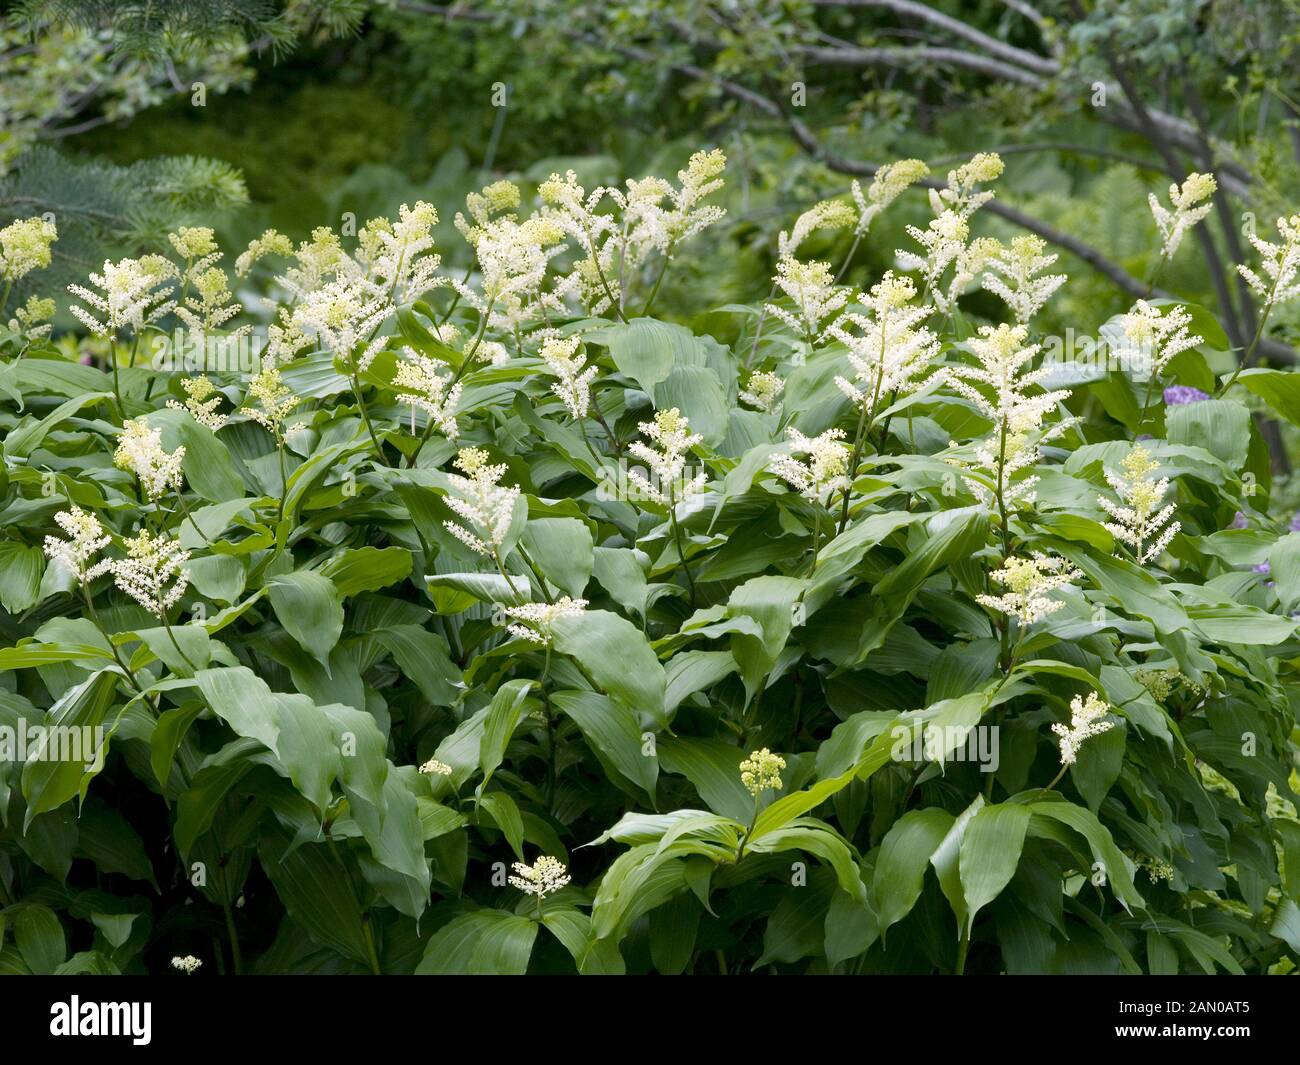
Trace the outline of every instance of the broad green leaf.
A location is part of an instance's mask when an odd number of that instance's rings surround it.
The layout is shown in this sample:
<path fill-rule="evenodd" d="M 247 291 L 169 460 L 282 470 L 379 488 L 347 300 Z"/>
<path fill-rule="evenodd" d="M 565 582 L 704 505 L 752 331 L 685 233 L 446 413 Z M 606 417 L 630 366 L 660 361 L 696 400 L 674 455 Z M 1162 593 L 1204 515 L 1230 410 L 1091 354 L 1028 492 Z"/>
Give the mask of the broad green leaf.
<path fill-rule="evenodd" d="M 479 910 L 457 916 L 435 933 L 426 946 L 423 958 L 416 970 L 417 975 L 522 975 L 526 972 L 539 926 L 535 921 L 500 910 Z"/>
<path fill-rule="evenodd" d="M 997 897 L 1009 883 L 1017 868 L 1031 815 L 1028 807 L 1015 804 L 986 805 L 976 812 L 966 827 L 960 843 L 959 871 L 966 904 L 968 928 L 982 908 Z"/>
<path fill-rule="evenodd" d="M 920 895 L 926 870 L 932 857 L 953 826 L 955 818 L 941 808 L 911 810 L 898 819 L 882 841 L 872 884 L 872 907 L 877 916 L 881 933 L 910 913 Z"/>
<path fill-rule="evenodd" d="M 641 632 L 627 620 L 609 611 L 589 610 L 575 616 L 559 617 L 552 623 L 555 649 L 574 658 L 603 690 L 621 700 L 636 712 L 640 720 L 659 728 L 665 721 L 664 709 L 666 680 L 663 668 Z"/>
<path fill-rule="evenodd" d="M 268 585 L 270 600 L 279 622 L 301 647 L 328 668 L 329 653 L 338 641 L 344 622 L 344 615 L 339 592 L 328 578 L 314 571 L 301 570 L 272 578 Z"/>

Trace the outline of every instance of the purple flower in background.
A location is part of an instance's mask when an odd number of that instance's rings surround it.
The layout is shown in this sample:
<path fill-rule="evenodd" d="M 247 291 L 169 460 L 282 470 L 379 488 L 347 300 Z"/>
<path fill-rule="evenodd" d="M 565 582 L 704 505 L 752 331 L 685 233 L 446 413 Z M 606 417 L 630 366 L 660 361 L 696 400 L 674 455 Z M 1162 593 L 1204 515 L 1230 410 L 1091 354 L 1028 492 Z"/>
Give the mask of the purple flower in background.
<path fill-rule="evenodd" d="M 1190 386 L 1174 385 L 1164 389 L 1163 396 L 1166 406 L 1182 405 L 1207 400 L 1211 398 L 1207 393 Z"/>
<path fill-rule="evenodd" d="M 1248 524 L 1246 516 L 1243 512 L 1237 511 L 1233 519 L 1227 528 L 1235 530 L 1243 530 L 1247 528 Z"/>
<path fill-rule="evenodd" d="M 1268 560 L 1252 566 L 1254 572 L 1265 574 L 1271 574 L 1271 568 Z"/>
<path fill-rule="evenodd" d="M 1300 511 L 1297 511 L 1293 516 L 1290 522 L 1289 527 L 1291 532 L 1300 532 Z"/>

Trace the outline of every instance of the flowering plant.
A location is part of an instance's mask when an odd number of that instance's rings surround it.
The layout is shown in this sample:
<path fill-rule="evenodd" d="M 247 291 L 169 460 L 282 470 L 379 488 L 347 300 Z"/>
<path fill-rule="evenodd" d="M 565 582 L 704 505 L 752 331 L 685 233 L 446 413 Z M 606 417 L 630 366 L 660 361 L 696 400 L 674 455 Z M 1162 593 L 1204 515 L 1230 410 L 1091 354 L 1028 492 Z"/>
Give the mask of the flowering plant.
<path fill-rule="evenodd" d="M 1140 301 L 1115 326 L 1151 356 L 1145 367 L 1078 382 L 1045 365 L 1034 316 L 1068 282 L 1042 241 L 983 232 L 1003 162 L 986 152 L 922 193 L 925 165 L 909 159 L 795 217 L 775 246 L 770 296 L 714 310 L 704 326 L 654 317 L 662 280 L 723 227 L 724 155 L 695 153 L 676 175 L 588 189 L 572 171 L 529 186 L 497 181 L 470 195 L 455 222 L 473 257 L 468 272 L 445 269 L 432 206 L 417 202 L 346 237 L 324 227 L 299 243 L 270 230 L 234 258 L 238 300 L 211 229 L 180 229 L 165 253 L 107 263 L 56 299 L 93 335 L 98 365 L 69 360 L 45 314 L 14 318 L 1 346 L 0 726 L 53 723 L 104 730 L 97 762 L 0 759 L 0 903 L 42 907 L 88 946 L 66 964 L 99 972 L 181 971 L 476 972 L 778 969 L 811 972 L 1292 971 L 1298 963 L 1295 733 L 1300 536 L 1275 512 L 1252 404 L 1294 420 L 1300 407 L 1288 375 L 1262 367 L 1215 374 L 1204 311 L 1172 301 Z M 259 367 L 174 375 L 141 351 L 176 325 L 228 337 L 265 335 Z M 837 239 L 857 249 L 900 202 L 931 212 L 881 276 L 859 278 L 825 253 Z M 1277 305 L 1295 297 L 1295 219 L 1256 241 L 1242 280 Z M 1152 207 L 1158 244 L 1169 257 L 1207 211 L 1214 179 L 1195 174 Z M 39 278 L 58 232 L 36 219 L 0 230 L 4 277 Z M 43 965 L 24 936 L 0 943 L 0 967 L 23 972 Z M 960 753 L 983 730 L 1001 754 L 980 764 Z M 130 926 L 91 900 L 117 895 Z"/>

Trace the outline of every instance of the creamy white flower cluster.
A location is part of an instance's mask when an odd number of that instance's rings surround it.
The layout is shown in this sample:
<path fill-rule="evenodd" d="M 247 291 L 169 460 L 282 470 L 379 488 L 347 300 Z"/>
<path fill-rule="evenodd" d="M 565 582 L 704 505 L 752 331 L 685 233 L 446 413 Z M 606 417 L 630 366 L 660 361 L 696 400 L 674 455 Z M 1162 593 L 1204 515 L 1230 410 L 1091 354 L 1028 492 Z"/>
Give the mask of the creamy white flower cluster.
<path fill-rule="evenodd" d="M 531 866 L 521 862 L 514 863 L 513 867 L 515 874 L 509 877 L 509 883 L 526 894 L 534 896 L 540 901 L 548 895 L 555 893 L 570 883 L 571 879 L 564 864 L 554 857 L 543 855 Z"/>
<path fill-rule="evenodd" d="M 93 514 L 82 510 L 79 506 L 73 505 L 70 510 L 57 512 L 54 519 L 68 536 L 67 541 L 54 536 L 45 536 L 44 551 L 49 558 L 65 566 L 83 584 L 87 584 L 102 574 L 112 570 L 112 560 L 102 560 L 92 564 L 93 557 L 111 542 L 98 518 Z"/>
<path fill-rule="evenodd" d="M 50 322 L 57 310 L 55 300 L 31 294 L 23 306 L 15 308 L 14 318 L 9 321 L 11 330 L 24 332 L 33 339 L 48 336 L 53 328 Z"/>
<path fill-rule="evenodd" d="M 128 557 L 112 561 L 112 569 L 117 587 L 161 620 L 165 620 L 168 612 L 183 596 L 189 584 L 189 573 L 183 564 L 190 559 L 190 552 L 181 548 L 179 541 L 165 534 L 152 535 L 147 529 L 141 529 L 137 536 L 123 539 Z"/>
<path fill-rule="evenodd" d="M 1140 299 L 1131 311 L 1121 316 L 1120 321 L 1124 339 L 1116 354 L 1132 363 L 1148 367 L 1151 377 L 1159 377 L 1177 355 L 1202 343 L 1204 338 L 1190 333 L 1191 316 L 1181 306 L 1171 306 L 1163 311 Z"/>
<path fill-rule="evenodd" d="M 175 956 L 171 959 L 171 966 L 187 975 L 193 975 L 202 965 L 202 961 L 198 957 L 191 955 Z"/>
<path fill-rule="evenodd" d="M 85 302 L 91 309 L 75 304 L 68 309 L 94 336 L 113 337 L 126 328 L 136 332 L 174 309 L 175 303 L 170 297 L 171 285 L 177 274 L 176 266 L 161 255 L 150 255 L 137 259 L 125 258 L 116 263 L 106 260 L 100 273 L 90 273 L 89 279 L 93 289 L 77 284 L 67 286 L 70 292 Z"/>
<path fill-rule="evenodd" d="M 168 408 L 187 411 L 197 423 L 215 432 L 228 424 L 228 416 L 217 411 L 223 397 L 211 380 L 205 374 L 182 380 L 181 386 L 187 398 L 183 404 L 170 397 L 165 404 Z"/>
<path fill-rule="evenodd" d="M 97 517 L 73 504 L 70 510 L 57 512 L 55 521 L 70 539 L 45 536 L 44 553 L 53 561 L 64 566 L 85 586 L 102 574 L 111 572 L 118 588 L 162 620 L 183 595 L 190 579 L 184 565 L 191 553 L 182 549 L 178 541 L 163 533 L 155 536 L 143 528 L 137 536 L 122 540 L 127 552 L 127 558 L 92 560 L 111 540 Z"/>
<path fill-rule="evenodd" d="M 438 213 L 434 206 L 419 200 L 413 208 L 404 203 L 400 206 L 398 219 L 378 218 L 369 220 L 358 235 L 357 260 L 369 268 L 370 276 L 388 292 L 395 302 L 410 302 L 423 296 L 444 282 L 437 274 L 442 258 L 433 251 L 433 228 L 438 224 Z"/>
<path fill-rule="evenodd" d="M 870 419 L 874 418 L 882 398 L 915 391 L 933 383 L 932 379 L 920 380 L 939 352 L 939 340 L 930 330 L 919 325 L 930 313 L 929 308 L 908 306 L 916 292 L 910 277 L 895 276 L 891 270 L 860 299 L 872 312 L 870 317 L 850 312 L 842 316 L 827 332 L 848 347 L 848 359 L 855 372 L 856 385 L 842 376 L 836 376 L 835 382 L 840 391 Z"/>
<path fill-rule="evenodd" d="M 773 279 L 774 286 L 794 303 L 795 308 L 793 312 L 775 304 L 766 304 L 766 311 L 779 319 L 810 342 L 820 334 L 823 323 L 844 308 L 850 297 L 850 289 L 836 284 L 831 265 L 820 261 L 802 262 L 792 257 L 784 257 L 778 261 L 776 275 Z"/>
<path fill-rule="evenodd" d="M 935 298 L 936 306 L 942 311 L 948 308 L 940 281 L 947 269 L 956 262 L 966 248 L 966 238 L 970 236 L 970 222 L 960 213 L 945 208 L 924 229 L 914 225 L 907 226 L 907 234 L 924 249 L 924 256 L 910 251 L 897 251 L 898 265 L 906 270 L 917 270 L 926 282 L 926 287 Z"/>
<path fill-rule="evenodd" d="M 778 790 L 783 786 L 780 774 L 786 767 L 785 759 L 765 748 L 751 752 L 748 758 L 740 763 L 741 780 L 746 789 L 757 798 L 764 790 Z"/>
<path fill-rule="evenodd" d="M 1017 323 L 1026 324 L 1068 278 L 1065 274 L 1039 276 L 1059 258 L 1056 254 L 1044 255 L 1046 244 L 1041 238 L 1031 235 L 1021 235 L 987 261 L 990 272 L 983 274 L 982 286 L 1001 298 L 1015 316 Z"/>
<path fill-rule="evenodd" d="M 1170 483 L 1168 478 L 1155 479 L 1153 475 L 1160 467 L 1145 447 L 1138 445 L 1132 449 L 1122 462 L 1122 473 L 1106 470 L 1106 479 L 1120 500 L 1118 504 L 1104 496 L 1098 496 L 1098 503 L 1115 520 L 1104 525 L 1117 539 L 1131 547 L 1138 564 L 1144 564 L 1160 556 L 1181 527 L 1179 521 L 1169 522 L 1176 509 L 1174 504 L 1162 505 Z"/>
<path fill-rule="evenodd" d="M 923 255 L 901 249 L 895 254 L 901 268 L 921 273 L 927 291 L 940 311 L 949 312 L 957 299 L 1001 247 L 995 241 L 984 239 L 969 243 L 971 216 L 993 197 L 993 191 L 979 187 L 997 179 L 1003 171 L 1003 162 L 996 153 L 980 153 L 958 168 L 949 172 L 946 186 L 941 189 L 930 189 L 929 200 L 934 217 L 925 229 L 910 224 L 907 228 L 909 235 L 922 246 Z M 951 265 L 955 270 L 948 286 L 943 286 L 943 276 Z"/>
<path fill-rule="evenodd" d="M 1163 240 L 1162 257 L 1169 258 L 1177 251 L 1185 234 L 1209 213 L 1213 206 L 1211 198 L 1217 189 L 1217 182 L 1213 175 L 1193 172 L 1186 178 L 1181 187 L 1176 183 L 1171 184 L 1169 190 L 1170 208 L 1164 207 L 1153 192 L 1148 195 L 1148 203 L 1157 227 Z"/>
<path fill-rule="evenodd" d="M 1252 231 L 1247 238 L 1261 257 L 1260 267 L 1267 281 L 1251 268 L 1239 264 L 1238 270 L 1254 292 L 1261 297 L 1266 307 L 1288 302 L 1300 295 L 1300 282 L 1296 281 L 1300 269 L 1300 215 L 1293 215 L 1289 218 L 1278 218 L 1276 225 L 1282 240 L 1281 244 L 1265 241 Z"/>
<path fill-rule="evenodd" d="M 851 184 L 851 193 L 858 211 L 856 231 L 859 235 L 865 234 L 876 217 L 911 185 L 927 177 L 930 172 L 928 166 L 919 159 L 906 159 L 883 165 L 878 169 L 868 190 L 864 196 L 860 183 L 855 179 Z"/>
<path fill-rule="evenodd" d="M 449 521 L 443 522 L 447 530 L 476 552 L 488 557 L 494 557 L 508 534 L 521 490 L 518 486 L 503 486 L 498 483 L 508 468 L 503 464 L 491 464 L 487 453 L 480 448 L 463 448 L 459 452 L 454 464 L 468 476 L 448 475 L 454 492 L 444 497 L 448 507 L 465 521 L 465 525 Z"/>
<path fill-rule="evenodd" d="M 1006 559 L 1002 567 L 992 572 L 992 579 L 1007 590 L 1000 596 L 980 595 L 975 598 L 980 604 L 1014 618 L 1022 625 L 1030 625 L 1051 615 L 1065 605 L 1060 601 L 1049 597 L 1049 593 L 1062 587 L 1081 576 L 1079 571 L 1068 568 L 1063 559 L 1035 553 L 1029 558 L 1013 556 Z"/>
<path fill-rule="evenodd" d="M 445 364 L 407 347 L 397 362 L 393 385 L 399 400 L 425 412 L 430 422 L 446 439 L 454 441 L 459 434 L 456 415 L 463 389 L 462 383 L 451 384 L 452 376 L 442 374 Z"/>
<path fill-rule="evenodd" d="M 847 490 L 849 483 L 846 473 L 850 456 L 848 447 L 839 442 L 845 438 L 844 430 L 831 428 L 811 439 L 792 426 L 786 429 L 788 441 L 788 452 L 774 456 L 769 463 L 769 469 L 811 502 L 827 505 L 834 492 Z M 801 461 L 794 456 L 807 455 L 807 461 Z"/>
<path fill-rule="evenodd" d="M 56 224 L 41 217 L 32 217 L 15 221 L 0 229 L 0 280 L 10 283 L 20 279 L 34 270 L 48 267 L 52 260 L 52 245 L 58 238 Z"/>
<path fill-rule="evenodd" d="M 144 418 L 125 420 L 114 456 L 114 462 L 117 467 L 132 473 L 136 476 L 147 498 L 155 502 L 169 489 L 180 490 L 183 478 L 182 465 L 186 450 L 184 445 L 169 453 L 162 447 L 162 429 L 151 427 Z"/>
<path fill-rule="evenodd" d="M 1105 732 L 1114 727 L 1115 722 L 1102 720 L 1111 708 L 1096 692 L 1092 692 L 1084 699 L 1077 695 L 1072 699 L 1070 724 L 1054 723 L 1050 729 L 1059 737 L 1060 759 L 1063 766 L 1075 765 L 1080 747 L 1087 739 Z"/>
<path fill-rule="evenodd" d="M 557 618 L 578 616 L 587 608 L 588 600 L 564 596 L 552 603 L 529 603 L 514 607 L 504 607 L 504 614 L 524 624 L 508 625 L 507 632 L 515 637 L 540 644 L 549 644 L 552 638 L 552 624 Z"/>
<path fill-rule="evenodd" d="M 551 387 L 551 391 L 563 402 L 571 417 L 576 420 L 586 417 L 590 408 L 590 385 L 599 372 L 595 364 L 583 369 L 584 358 L 577 354 L 582 339 L 576 335 L 565 338 L 549 337 L 542 342 L 539 355 L 550 374 L 559 379 Z"/>
<path fill-rule="evenodd" d="M 723 187 L 726 156 L 720 149 L 693 153 L 685 167 L 677 172 L 678 186 L 654 177 L 627 182 L 627 193 L 611 188 L 606 192 L 625 214 L 619 244 L 625 244 L 630 254 L 627 267 L 632 268 L 640 264 L 651 249 L 670 256 L 677 245 L 721 219 L 726 214 L 722 207 L 703 204 L 703 200 Z"/>
<path fill-rule="evenodd" d="M 1026 505 L 1034 499 L 1035 476 L 1013 482 L 1012 475 L 1038 461 L 1040 443 L 1056 438 L 1073 424 L 1073 420 L 1060 420 L 1044 431 L 1042 427 L 1046 414 L 1069 396 L 1069 390 L 1040 391 L 1040 383 L 1050 372 L 1050 368 L 1028 369 L 1039 350 L 1039 345 L 1026 345 L 1028 327 L 1004 325 L 980 327 L 979 335 L 968 342 L 978 361 L 976 366 L 960 363 L 948 367 L 948 384 L 994 423 L 991 434 L 977 447 L 976 460 L 988 479 L 988 483 L 968 476 L 967 482 L 979 498 L 987 502 L 999 489 L 1004 505 Z"/>
<path fill-rule="evenodd" d="M 622 279 L 639 268 L 653 251 L 670 259 L 678 246 L 725 215 L 724 209 L 701 202 L 722 187 L 726 160 L 725 154 L 718 149 L 693 153 L 686 167 L 677 173 L 678 186 L 656 176 L 626 181 L 626 190 L 601 186 L 588 193 L 571 170 L 563 176 L 554 173 L 537 191 L 544 206 L 542 217 L 573 238 L 584 255 L 556 290 L 565 295 L 575 295 L 593 313 L 602 313 L 623 303 Z M 607 214 L 599 209 L 607 198 L 616 210 Z"/>
<path fill-rule="evenodd" d="M 453 770 L 451 766 L 435 758 L 431 758 L 420 765 L 419 770 L 421 774 L 436 776 L 452 776 Z"/>
<path fill-rule="evenodd" d="M 546 288 L 548 265 L 566 249 L 563 227 L 545 212 L 520 221 L 516 213 L 522 199 L 519 187 L 508 181 L 499 181 L 484 187 L 480 193 L 471 193 L 465 202 L 469 217 L 457 212 L 455 226 L 474 250 L 479 267 L 480 281 L 477 289 L 461 279 L 450 282 L 459 296 L 489 319 L 489 324 L 510 332 L 529 316 L 542 316 L 563 311 L 562 297 Z"/>
<path fill-rule="evenodd" d="M 781 405 L 781 398 L 786 384 L 778 374 L 768 371 L 756 371 L 750 375 L 745 388 L 738 393 L 738 400 L 767 413 L 779 412 Z"/>
<path fill-rule="evenodd" d="M 240 413 L 257 422 L 275 437 L 277 444 L 283 442 L 285 431 L 284 422 L 301 401 L 293 391 L 282 383 L 279 368 L 268 366 L 250 380 L 245 405 L 240 408 Z"/>
<path fill-rule="evenodd" d="M 684 477 L 686 457 L 690 450 L 702 441 L 702 436 L 690 432 L 688 419 L 677 408 L 656 412 L 653 421 L 639 423 L 640 432 L 649 438 L 654 446 L 638 441 L 630 445 L 629 452 L 645 462 L 653 475 L 653 483 L 639 470 L 629 470 L 628 480 L 647 498 L 666 506 L 672 506 L 703 490 L 708 475 L 703 470 L 686 481 Z"/>
<path fill-rule="evenodd" d="M 168 236 L 172 247 L 186 262 L 179 275 L 183 290 L 174 309 L 176 314 L 192 331 L 201 332 L 218 328 L 241 311 L 243 306 L 233 299 L 226 272 L 214 264 L 222 257 L 212 229 L 207 227 L 182 227 Z M 252 327 L 246 325 L 235 331 L 235 337 L 249 333 Z"/>
<path fill-rule="evenodd" d="M 778 252 L 781 259 L 793 257 L 802 243 L 814 232 L 821 230 L 834 230 L 858 225 L 859 215 L 848 204 L 838 200 L 827 200 L 818 203 L 800 215 L 789 232 L 781 231 L 778 237 Z M 861 189 L 855 180 L 854 185 L 857 189 L 857 195 L 861 196 Z"/>

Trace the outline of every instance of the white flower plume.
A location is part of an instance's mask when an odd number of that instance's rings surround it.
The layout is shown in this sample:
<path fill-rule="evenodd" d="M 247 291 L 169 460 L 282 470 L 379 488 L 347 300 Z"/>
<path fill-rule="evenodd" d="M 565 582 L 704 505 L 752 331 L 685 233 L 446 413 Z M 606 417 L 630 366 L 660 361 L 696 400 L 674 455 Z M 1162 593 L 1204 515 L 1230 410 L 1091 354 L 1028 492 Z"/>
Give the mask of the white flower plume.
<path fill-rule="evenodd" d="M 856 385 L 840 375 L 834 380 L 842 393 L 870 419 L 874 418 L 881 400 L 896 393 L 906 394 L 924 387 L 932 382 L 920 380 L 939 352 L 939 341 L 929 329 L 917 326 L 930 314 L 929 308 L 907 306 L 916 293 L 913 282 L 908 277 L 897 277 L 890 271 L 861 300 L 872 312 L 871 317 L 847 312 L 826 332 L 848 347 L 848 359 L 855 372 Z"/>
<path fill-rule="evenodd" d="M 462 383 L 450 384 L 451 374 L 442 374 L 445 365 L 408 347 L 404 349 L 404 354 L 397 362 L 393 385 L 399 400 L 425 412 L 432 426 L 447 439 L 454 441 L 459 433 L 456 414 L 463 388 Z"/>
<path fill-rule="evenodd" d="M 556 618 L 578 616 L 585 610 L 588 604 L 588 600 L 564 596 L 552 603 L 529 603 L 514 607 L 504 607 L 504 614 L 524 624 L 508 625 L 507 630 L 512 636 L 540 644 L 548 644 L 552 637 L 552 625 Z"/>
<path fill-rule="evenodd" d="M 820 332 L 824 322 L 843 308 L 849 299 L 849 289 L 835 284 L 832 267 L 826 262 L 801 262 L 791 257 L 779 259 L 773 285 L 794 303 L 794 312 L 773 304 L 767 304 L 766 311 L 778 318 L 810 343 Z"/>
<path fill-rule="evenodd" d="M 1051 615 L 1065 605 L 1060 601 L 1049 597 L 1049 593 L 1066 585 L 1081 576 L 1079 571 L 1068 568 L 1063 559 L 1035 553 L 1032 557 L 1009 557 L 1001 567 L 991 573 L 992 580 L 1007 590 L 1000 596 L 980 595 L 975 598 L 982 605 L 1015 618 L 1023 625 L 1030 625 Z"/>
<path fill-rule="evenodd" d="M 1005 302 L 1020 324 L 1027 323 L 1067 279 L 1065 274 L 1039 276 L 1059 258 L 1056 254 L 1044 255 L 1046 244 L 1041 238 L 1031 235 L 1022 235 L 1013 239 L 1011 243 L 988 261 L 990 272 L 983 274 L 982 286 L 997 295 Z"/>
<path fill-rule="evenodd" d="M 1277 229 L 1283 240 L 1281 244 L 1265 241 L 1252 231 L 1247 238 L 1261 257 L 1260 267 L 1267 281 L 1251 268 L 1239 264 L 1238 270 L 1250 287 L 1263 301 L 1265 308 L 1290 301 L 1300 294 L 1300 283 L 1296 279 L 1300 269 L 1300 213 L 1289 218 L 1277 218 Z"/>
<path fill-rule="evenodd" d="M 1076 694 L 1071 703 L 1071 718 L 1069 726 L 1055 722 L 1050 728 L 1059 738 L 1061 765 L 1066 766 L 1075 764 L 1080 747 L 1088 739 L 1114 728 L 1114 722 L 1102 720 L 1111 708 L 1096 692 L 1091 692 L 1085 700 Z"/>
<path fill-rule="evenodd" d="M 478 448 L 463 448 L 458 454 L 454 464 L 468 476 L 448 475 L 454 492 L 445 497 L 447 506 L 467 524 L 444 521 L 445 528 L 477 553 L 494 558 L 510 530 L 516 503 L 522 491 L 518 486 L 503 486 L 498 483 L 508 468 L 503 464 L 490 464 L 488 453 Z"/>
<path fill-rule="evenodd" d="M 1122 462 L 1122 473 L 1106 470 L 1107 481 L 1120 499 L 1118 505 L 1103 495 L 1098 498 L 1099 505 L 1115 520 L 1104 525 L 1116 538 L 1130 547 L 1139 564 L 1144 564 L 1160 556 L 1181 527 L 1179 521 L 1169 522 L 1175 511 L 1175 504 L 1162 505 L 1170 483 L 1168 478 L 1155 479 L 1153 475 L 1160 467 L 1145 447 L 1138 445 L 1132 449 Z"/>
<path fill-rule="evenodd" d="M 1051 369 L 1028 369 L 1039 350 L 1038 345 L 1026 345 L 1027 326 L 985 326 L 968 342 L 978 361 L 977 365 L 955 364 L 948 368 L 949 385 L 994 423 L 992 433 L 977 448 L 977 460 L 989 483 L 967 477 L 967 481 L 977 496 L 986 502 L 998 492 L 1004 505 L 1025 505 L 1033 500 L 1034 477 L 1011 481 L 1014 474 L 1038 461 L 1040 444 L 1062 434 L 1074 421 L 1065 419 L 1042 431 L 1045 415 L 1070 395 L 1068 390 L 1041 391 L 1040 382 Z"/>
<path fill-rule="evenodd" d="M 794 427 L 788 427 L 788 453 L 774 456 L 769 463 L 769 469 L 811 502 L 829 505 L 829 498 L 834 492 L 848 489 L 846 473 L 850 456 L 848 447 L 838 441 L 845 439 L 845 433 L 838 429 L 830 429 L 812 438 L 806 437 Z M 805 462 L 794 456 L 809 456 Z"/>
<path fill-rule="evenodd" d="M 165 534 L 154 535 L 143 528 L 137 536 L 123 540 L 128 556 L 124 559 L 113 560 L 112 569 L 117 587 L 158 618 L 164 621 L 168 612 L 182 597 L 189 583 L 189 575 L 183 564 L 190 558 L 190 552 L 182 549 L 179 542 Z"/>
<path fill-rule="evenodd" d="M 180 490 L 182 483 L 182 464 L 186 450 L 184 445 L 169 453 L 161 445 L 161 429 L 150 427 L 144 418 L 128 419 L 124 424 L 114 456 L 114 465 L 135 475 L 148 499 L 156 501 L 169 489 Z"/>
<path fill-rule="evenodd" d="M 515 874 L 509 877 L 509 883 L 526 894 L 535 896 L 539 902 L 546 896 L 558 891 L 571 882 L 566 866 L 556 858 L 549 856 L 540 856 L 532 866 L 519 862 L 514 863 L 513 867 Z"/>
<path fill-rule="evenodd" d="M 686 457 L 691 448 L 702 442 L 702 435 L 690 433 L 688 419 L 676 408 L 657 412 L 652 421 L 640 423 L 639 429 L 655 446 L 638 441 L 629 446 L 629 452 L 645 462 L 653 475 L 653 483 L 639 470 L 629 470 L 628 480 L 647 498 L 666 506 L 672 506 L 701 491 L 707 480 L 707 472 L 701 471 L 689 480 L 684 479 Z"/>
<path fill-rule="evenodd" d="M 1180 188 L 1176 183 L 1169 185 L 1170 208 L 1164 207 L 1153 192 L 1149 194 L 1148 201 L 1152 214 L 1163 241 L 1162 258 L 1170 258 L 1177 251 L 1185 234 L 1209 213 L 1213 206 L 1211 198 L 1217 189 L 1217 182 L 1213 175 L 1193 172 L 1186 179 Z"/>
<path fill-rule="evenodd" d="M 596 364 L 583 369 L 584 358 L 577 354 L 582 339 L 576 335 L 563 339 L 551 337 L 542 342 L 539 355 L 550 374 L 559 379 L 551 387 L 551 391 L 563 402 L 571 417 L 576 420 L 586 417 L 590 408 L 590 385 L 599 372 Z"/>
<path fill-rule="evenodd" d="M 1203 337 L 1189 333 L 1191 317 L 1182 306 L 1171 306 L 1163 311 L 1140 299 L 1131 311 L 1119 317 L 1124 339 L 1116 355 L 1133 365 L 1148 368 L 1151 377 L 1159 377 L 1177 355 L 1202 343 Z"/>
<path fill-rule="evenodd" d="M 54 536 L 45 536 L 44 551 L 49 558 L 64 565 L 82 584 L 86 584 L 102 574 L 111 570 L 113 565 L 110 559 L 92 563 L 93 557 L 111 542 L 99 520 L 94 514 L 82 510 L 79 506 L 73 505 L 71 509 L 56 513 L 55 521 L 70 539 L 64 540 Z"/>

